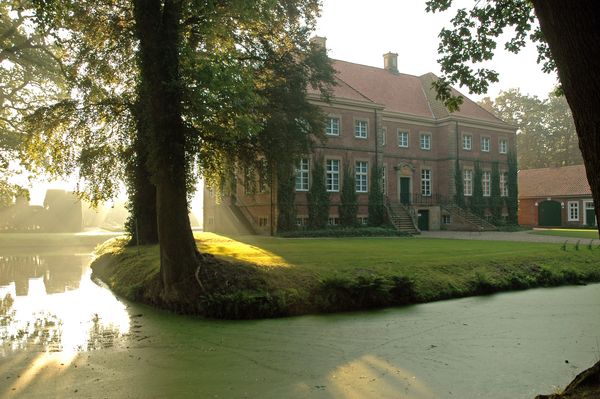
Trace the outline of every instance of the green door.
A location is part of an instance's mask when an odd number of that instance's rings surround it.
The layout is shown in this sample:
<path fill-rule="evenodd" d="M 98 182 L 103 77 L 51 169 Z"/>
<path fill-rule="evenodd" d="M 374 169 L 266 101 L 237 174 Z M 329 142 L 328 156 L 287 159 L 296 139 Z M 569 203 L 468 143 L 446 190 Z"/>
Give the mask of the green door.
<path fill-rule="evenodd" d="M 424 231 L 425 231 L 429 230 L 429 210 L 419 210 L 418 213 L 418 226 L 419 230 Z"/>
<path fill-rule="evenodd" d="M 402 204 L 406 204 L 406 205 L 410 204 L 410 178 L 408 177 L 401 177 L 400 180 L 400 200 Z"/>
<path fill-rule="evenodd" d="M 587 226 L 592 227 L 594 227 L 596 224 L 596 218 L 595 211 L 593 208 L 589 209 L 589 208 L 585 210 L 586 212 L 586 218 Z"/>
<path fill-rule="evenodd" d="M 562 225 L 561 220 L 561 204 L 556 201 L 543 201 L 538 204 L 538 225 L 541 227 L 554 227 Z"/>

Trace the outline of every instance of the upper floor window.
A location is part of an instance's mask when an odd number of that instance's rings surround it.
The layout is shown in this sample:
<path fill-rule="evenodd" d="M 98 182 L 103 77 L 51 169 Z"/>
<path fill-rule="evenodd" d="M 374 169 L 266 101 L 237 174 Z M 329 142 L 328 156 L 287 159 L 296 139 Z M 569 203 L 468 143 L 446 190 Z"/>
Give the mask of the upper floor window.
<path fill-rule="evenodd" d="M 465 169 L 463 172 L 463 187 L 464 195 L 467 196 L 472 196 L 473 190 L 473 171 L 470 169 Z"/>
<path fill-rule="evenodd" d="M 483 171 L 482 174 L 482 186 L 483 196 L 490 196 L 491 194 L 491 172 L 489 171 Z"/>
<path fill-rule="evenodd" d="M 500 174 L 500 195 L 503 197 L 508 197 L 508 174 L 507 172 L 503 172 L 501 173 Z"/>
<path fill-rule="evenodd" d="M 472 135 L 466 134 L 462 136 L 462 142 L 464 151 L 465 150 L 471 150 L 472 148 Z"/>
<path fill-rule="evenodd" d="M 368 132 L 368 121 L 366 120 L 356 120 L 355 123 L 355 137 L 358 138 L 367 138 Z"/>
<path fill-rule="evenodd" d="M 339 192 L 339 181 L 340 161 L 333 159 L 327 159 L 326 162 L 326 188 L 328 192 Z"/>
<path fill-rule="evenodd" d="M 397 134 L 398 140 L 398 145 L 399 147 L 408 148 L 409 146 L 409 133 L 408 131 L 404 131 L 398 130 Z"/>
<path fill-rule="evenodd" d="M 301 158 L 296 169 L 296 174 L 295 187 L 296 191 L 309 191 L 309 160 L 305 158 Z"/>
<path fill-rule="evenodd" d="M 431 148 L 431 134 L 429 133 L 421 133 L 420 136 L 420 148 L 423 150 L 430 150 Z"/>
<path fill-rule="evenodd" d="M 326 135 L 333 136 L 339 136 L 340 132 L 340 118 L 336 117 L 328 117 L 326 121 L 326 125 L 325 129 Z"/>
<path fill-rule="evenodd" d="M 506 139 L 500 139 L 499 142 L 499 153 L 504 154 L 506 154 L 508 151 L 508 140 Z"/>
<path fill-rule="evenodd" d="M 489 152 L 490 150 L 490 137 L 481 137 L 481 151 L 485 152 Z"/>
<path fill-rule="evenodd" d="M 355 161 L 355 186 L 356 192 L 361 193 L 366 193 L 368 190 L 368 163 L 365 161 Z"/>
<path fill-rule="evenodd" d="M 422 169 L 421 172 L 421 194 L 424 196 L 431 196 L 431 170 L 429 169 Z"/>
<path fill-rule="evenodd" d="M 387 194 L 386 172 L 386 167 L 387 166 L 383 165 L 381 171 L 381 182 L 382 186 L 381 189 L 384 195 Z"/>

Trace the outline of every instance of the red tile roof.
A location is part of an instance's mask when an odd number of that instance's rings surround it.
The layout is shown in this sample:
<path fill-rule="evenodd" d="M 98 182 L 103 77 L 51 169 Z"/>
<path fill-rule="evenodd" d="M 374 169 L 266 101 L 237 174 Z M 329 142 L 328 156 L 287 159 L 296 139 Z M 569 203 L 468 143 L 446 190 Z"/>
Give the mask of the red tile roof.
<path fill-rule="evenodd" d="M 443 104 L 435 98 L 435 94 L 431 86 L 432 81 L 438 78 L 434 74 L 430 73 L 420 76 L 416 76 L 399 73 L 393 73 L 385 69 L 357 64 L 333 59 L 333 67 L 337 72 L 336 77 L 337 85 L 333 87 L 333 98 L 364 101 L 383 105 L 387 111 L 397 112 L 432 119 L 441 119 L 450 115 Z M 460 109 L 454 115 L 497 123 L 504 123 L 502 121 L 463 95 L 464 102 Z M 310 90 L 313 94 L 317 94 L 314 90 Z M 456 90 L 455 94 L 459 94 Z"/>
<path fill-rule="evenodd" d="M 572 166 L 524 170 L 519 171 L 518 176 L 519 198 L 545 197 L 572 196 L 591 196 L 591 190 L 587 179 L 584 165 L 576 165 Z"/>

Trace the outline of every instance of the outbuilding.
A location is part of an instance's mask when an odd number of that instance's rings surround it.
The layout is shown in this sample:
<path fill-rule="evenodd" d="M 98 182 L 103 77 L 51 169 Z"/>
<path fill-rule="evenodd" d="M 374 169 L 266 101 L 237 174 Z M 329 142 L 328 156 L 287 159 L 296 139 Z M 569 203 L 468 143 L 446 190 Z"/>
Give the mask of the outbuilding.
<path fill-rule="evenodd" d="M 519 202 L 519 224 L 523 226 L 538 227 L 569 227 L 576 228 L 597 226 L 597 223 L 591 191 L 586 175 L 584 164 L 571 166 L 522 170 L 518 172 Z"/>

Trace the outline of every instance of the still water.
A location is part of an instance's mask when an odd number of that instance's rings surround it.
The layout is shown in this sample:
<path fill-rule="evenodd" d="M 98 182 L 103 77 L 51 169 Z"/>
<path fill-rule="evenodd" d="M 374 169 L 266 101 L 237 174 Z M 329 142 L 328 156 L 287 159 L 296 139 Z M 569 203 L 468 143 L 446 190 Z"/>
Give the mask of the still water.
<path fill-rule="evenodd" d="M 55 240 L 53 245 L 15 240 L 3 243 L 0 236 L 0 398 L 44 398 L 63 397 L 88 398 L 365 398 L 531 398 L 538 393 L 550 393 L 600 358 L 600 285 L 543 289 L 448 301 L 378 311 L 241 322 L 210 321 L 178 316 L 119 301 L 106 289 L 91 282 L 88 267 L 93 240 L 60 248 L 57 243 L 70 244 L 69 240 Z"/>

